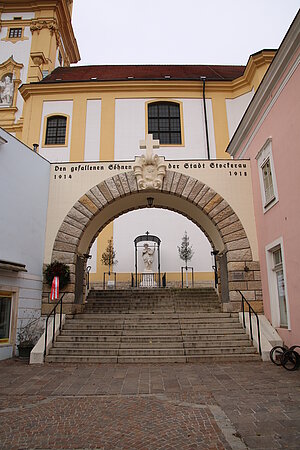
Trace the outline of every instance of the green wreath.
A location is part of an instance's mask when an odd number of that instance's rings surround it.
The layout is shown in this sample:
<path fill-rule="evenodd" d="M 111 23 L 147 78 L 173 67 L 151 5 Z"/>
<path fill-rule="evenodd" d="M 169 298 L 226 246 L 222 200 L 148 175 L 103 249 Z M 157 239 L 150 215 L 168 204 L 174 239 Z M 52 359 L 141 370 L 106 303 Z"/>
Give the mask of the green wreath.
<path fill-rule="evenodd" d="M 54 277 L 57 276 L 59 277 L 59 285 L 60 289 L 63 289 L 70 281 L 70 271 L 69 267 L 65 264 L 57 261 L 55 261 L 50 264 L 48 264 L 44 272 L 45 277 L 46 281 L 49 286 L 52 286 L 52 282 Z"/>

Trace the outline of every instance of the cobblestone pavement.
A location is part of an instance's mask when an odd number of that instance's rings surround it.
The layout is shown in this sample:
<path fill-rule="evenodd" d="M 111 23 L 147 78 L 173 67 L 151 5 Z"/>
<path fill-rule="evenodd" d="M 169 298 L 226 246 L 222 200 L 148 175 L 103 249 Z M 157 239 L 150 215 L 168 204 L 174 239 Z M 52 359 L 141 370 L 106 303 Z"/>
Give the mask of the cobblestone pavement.
<path fill-rule="evenodd" d="M 237 363 L 129 365 L 114 364 L 92 365 L 58 364 L 54 365 L 32 366 L 18 360 L 0 361 L 0 449 L 132 449 L 211 449 L 300 449 L 300 371 L 290 372 L 269 363 Z"/>

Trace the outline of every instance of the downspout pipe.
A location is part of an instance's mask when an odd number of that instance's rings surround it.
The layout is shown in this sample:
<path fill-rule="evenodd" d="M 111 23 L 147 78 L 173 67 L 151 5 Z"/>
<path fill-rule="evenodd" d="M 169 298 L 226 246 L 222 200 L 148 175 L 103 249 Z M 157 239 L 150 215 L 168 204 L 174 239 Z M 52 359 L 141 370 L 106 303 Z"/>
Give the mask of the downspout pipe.
<path fill-rule="evenodd" d="M 203 98 L 204 116 L 205 122 L 206 140 L 207 154 L 207 158 L 208 160 L 212 159 L 210 158 L 209 139 L 208 130 L 207 115 L 206 106 L 205 89 L 205 85 L 206 77 L 202 75 L 201 79 L 203 86 Z"/>

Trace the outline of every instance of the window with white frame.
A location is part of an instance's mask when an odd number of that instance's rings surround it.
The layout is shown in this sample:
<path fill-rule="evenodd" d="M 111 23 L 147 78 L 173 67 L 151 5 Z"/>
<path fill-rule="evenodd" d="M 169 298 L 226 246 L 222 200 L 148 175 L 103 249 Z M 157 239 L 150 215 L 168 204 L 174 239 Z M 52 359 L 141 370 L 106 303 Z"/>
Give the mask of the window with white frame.
<path fill-rule="evenodd" d="M 258 164 L 259 175 L 261 191 L 263 208 L 264 212 L 266 212 L 273 206 L 278 202 L 278 196 L 274 165 L 273 161 L 272 150 L 272 141 L 270 137 L 264 145 L 256 157 Z"/>
<path fill-rule="evenodd" d="M 10 28 L 9 31 L 9 38 L 21 38 L 22 36 L 22 29 L 21 27 L 19 28 Z"/>
<path fill-rule="evenodd" d="M 263 181 L 265 198 L 266 205 L 267 205 L 275 198 L 274 189 L 273 183 L 271 165 L 269 157 L 265 162 L 261 168 L 262 172 Z"/>
<path fill-rule="evenodd" d="M 270 305 L 272 317 L 272 324 L 276 327 L 289 328 L 289 323 L 288 302 L 287 295 L 286 276 L 285 272 L 283 252 L 283 244 L 282 237 L 266 247 L 269 291 L 270 297 Z"/>
<path fill-rule="evenodd" d="M 0 344 L 9 342 L 10 336 L 11 312 L 11 296 L 8 294 L 3 293 L 3 295 L 0 291 Z"/>
<path fill-rule="evenodd" d="M 280 247 L 273 250 L 272 254 L 273 260 L 273 270 L 276 276 L 276 283 L 278 298 L 279 309 L 280 323 L 280 327 L 287 327 L 288 323 L 287 318 L 287 305 L 285 291 L 285 281 L 283 269 L 281 247 Z"/>
<path fill-rule="evenodd" d="M 182 145 L 180 109 L 180 104 L 175 102 L 159 101 L 149 103 L 147 108 L 148 118 L 148 133 L 153 135 L 153 139 L 159 139 L 161 145 Z"/>
<path fill-rule="evenodd" d="M 67 118 L 64 116 L 54 115 L 56 116 L 51 116 L 47 118 L 47 122 L 45 140 L 45 145 L 65 145 L 66 140 Z"/>

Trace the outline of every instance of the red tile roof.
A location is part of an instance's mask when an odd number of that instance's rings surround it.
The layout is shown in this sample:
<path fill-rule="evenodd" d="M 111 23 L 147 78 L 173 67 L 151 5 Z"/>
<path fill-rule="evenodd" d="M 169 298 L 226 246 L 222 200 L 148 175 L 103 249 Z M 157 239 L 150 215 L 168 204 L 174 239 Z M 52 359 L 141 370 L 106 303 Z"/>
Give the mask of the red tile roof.
<path fill-rule="evenodd" d="M 218 81 L 231 81 L 243 75 L 246 66 L 205 65 L 94 65 L 92 66 L 60 67 L 55 69 L 52 73 L 41 81 L 41 83 L 66 82 L 91 81 L 116 81 L 132 79 L 135 80 L 162 80 L 166 79 L 181 80 L 198 80 L 202 77 L 206 77 L 207 80 Z"/>

